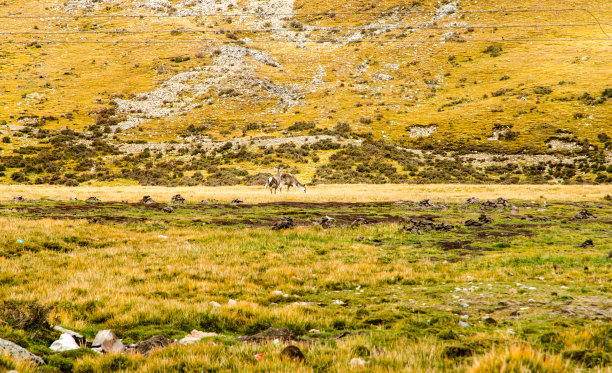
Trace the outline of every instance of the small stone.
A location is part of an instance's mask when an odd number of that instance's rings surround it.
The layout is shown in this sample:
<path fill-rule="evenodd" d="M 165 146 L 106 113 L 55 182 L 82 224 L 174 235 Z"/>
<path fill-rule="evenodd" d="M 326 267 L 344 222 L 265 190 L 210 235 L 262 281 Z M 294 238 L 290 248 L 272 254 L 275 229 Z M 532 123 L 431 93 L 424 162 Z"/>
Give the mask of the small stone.
<path fill-rule="evenodd" d="M 469 327 L 470 325 L 470 324 L 464 321 L 459 321 L 459 326 L 462 327 Z"/>
<path fill-rule="evenodd" d="M 150 354 L 153 350 L 166 347 L 171 344 L 171 341 L 166 337 L 162 335 L 157 335 L 152 337 L 137 344 L 136 351 L 146 356 Z"/>
<path fill-rule="evenodd" d="M 286 360 L 299 361 L 301 362 L 305 360 L 305 357 L 302 352 L 299 348 L 293 345 L 291 345 L 286 347 L 280 352 L 281 359 Z"/>
<path fill-rule="evenodd" d="M 92 343 L 92 347 L 97 347 L 101 348 L 104 352 L 122 352 L 125 350 L 125 346 L 117 336 L 110 330 L 103 330 L 98 332 Z"/>
<path fill-rule="evenodd" d="M 320 334 L 321 332 L 320 330 L 316 329 L 311 329 L 310 328 L 309 333 L 316 334 Z"/>
<path fill-rule="evenodd" d="M 213 307 L 218 308 L 216 307 L 221 307 L 221 306 L 218 302 L 214 301 L 211 301 L 209 304 Z"/>
<path fill-rule="evenodd" d="M 513 288 L 510 288 L 508 291 L 508 293 L 515 294 L 517 293 L 517 289 Z"/>
<path fill-rule="evenodd" d="M 177 204 L 181 204 L 185 203 L 186 199 L 179 194 L 175 194 L 171 199 L 171 203 Z"/>
<path fill-rule="evenodd" d="M 166 206 L 162 208 L 161 211 L 165 213 L 172 213 L 174 212 L 174 208 L 170 206 Z"/>
<path fill-rule="evenodd" d="M 67 333 L 60 334 L 60 338 L 52 343 L 49 348 L 53 351 L 58 352 L 68 351 L 72 350 L 79 349 L 79 346 L 75 340 L 71 335 Z"/>
<path fill-rule="evenodd" d="M 468 320 L 469 319 L 469 315 L 463 315 L 459 317 L 464 320 Z"/>
<path fill-rule="evenodd" d="M 490 317 L 485 317 L 483 321 L 484 321 L 485 324 L 490 325 L 497 325 L 497 321 L 494 319 Z"/>
<path fill-rule="evenodd" d="M 228 302 L 228 305 L 232 306 L 237 304 L 237 301 L 236 301 L 232 299 L 231 298 Z"/>
<path fill-rule="evenodd" d="M 345 302 L 344 302 L 340 300 L 336 299 L 337 300 L 333 300 L 332 303 L 334 305 L 345 305 Z"/>

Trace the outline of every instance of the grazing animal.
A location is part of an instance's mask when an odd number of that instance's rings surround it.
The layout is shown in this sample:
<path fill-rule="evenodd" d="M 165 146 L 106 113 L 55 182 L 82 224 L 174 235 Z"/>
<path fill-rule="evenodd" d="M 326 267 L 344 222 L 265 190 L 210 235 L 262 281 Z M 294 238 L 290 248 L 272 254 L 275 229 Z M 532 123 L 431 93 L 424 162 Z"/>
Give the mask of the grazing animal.
<path fill-rule="evenodd" d="M 275 195 L 278 189 L 279 189 L 280 183 L 281 170 L 279 167 L 277 170 L 277 175 L 275 176 L 270 176 L 267 181 L 264 188 L 264 192 L 269 186 L 270 190 L 271 195 L 272 194 L 273 190 Z"/>
<path fill-rule="evenodd" d="M 282 187 L 286 185 L 287 187 L 287 191 L 288 193 L 290 187 L 298 188 L 301 189 L 305 194 L 306 192 L 306 186 L 300 183 L 295 176 L 287 173 L 282 173 L 280 176 L 280 181 L 279 188 L 282 192 Z"/>

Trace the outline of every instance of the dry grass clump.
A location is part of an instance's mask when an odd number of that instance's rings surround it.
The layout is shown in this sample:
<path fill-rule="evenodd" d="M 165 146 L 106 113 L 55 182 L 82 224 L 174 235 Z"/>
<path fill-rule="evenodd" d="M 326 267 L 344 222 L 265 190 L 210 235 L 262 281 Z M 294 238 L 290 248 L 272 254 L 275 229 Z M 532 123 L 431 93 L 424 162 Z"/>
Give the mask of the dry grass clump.
<path fill-rule="evenodd" d="M 525 372 L 538 373 L 560 373 L 569 372 L 568 365 L 559 355 L 548 355 L 536 350 L 529 346 L 521 345 L 514 345 L 502 351 L 493 350 L 480 359 L 476 359 L 475 364 L 467 371 L 470 373 L 521 373 Z"/>

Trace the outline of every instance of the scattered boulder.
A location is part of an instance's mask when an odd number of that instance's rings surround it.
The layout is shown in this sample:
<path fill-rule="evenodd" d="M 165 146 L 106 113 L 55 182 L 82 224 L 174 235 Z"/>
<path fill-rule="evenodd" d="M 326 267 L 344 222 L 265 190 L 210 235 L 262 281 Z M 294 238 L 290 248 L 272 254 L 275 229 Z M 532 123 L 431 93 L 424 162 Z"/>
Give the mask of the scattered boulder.
<path fill-rule="evenodd" d="M 78 201 L 78 198 L 73 196 L 71 196 L 70 199 L 70 201 Z"/>
<path fill-rule="evenodd" d="M 582 209 L 581 211 L 577 213 L 574 217 L 574 219 L 586 219 L 595 218 L 596 216 L 586 209 Z"/>
<path fill-rule="evenodd" d="M 140 203 L 147 204 L 154 204 L 156 203 L 149 195 L 145 195 L 140 201 Z"/>
<path fill-rule="evenodd" d="M 201 339 L 211 337 L 217 336 L 219 334 L 212 332 L 205 332 L 199 331 L 194 329 L 186 336 L 178 341 L 179 343 L 184 345 L 193 344 L 199 342 Z"/>
<path fill-rule="evenodd" d="M 171 340 L 166 337 L 162 335 L 156 335 L 137 344 L 135 350 L 140 353 L 146 356 L 149 355 L 151 351 L 158 348 L 162 348 L 166 347 L 171 344 Z"/>
<path fill-rule="evenodd" d="M 479 227 L 477 226 L 482 226 L 482 223 L 476 220 L 470 219 L 465 222 L 465 226 L 474 226 Z"/>
<path fill-rule="evenodd" d="M 455 227 L 447 223 L 435 224 L 432 218 L 417 218 L 410 217 L 406 218 L 401 218 L 404 225 L 399 231 L 411 232 L 410 233 L 420 234 L 424 231 L 445 231 L 445 232 L 453 230 Z"/>
<path fill-rule="evenodd" d="M 367 223 L 369 222 L 365 219 L 360 217 L 360 218 L 355 219 L 351 224 L 350 226 L 352 227 L 356 227 L 369 224 Z"/>
<path fill-rule="evenodd" d="M 302 340 L 294 334 L 289 330 L 285 328 L 269 328 L 259 333 L 255 334 L 251 336 L 241 336 L 236 339 L 241 342 L 260 343 L 276 339 L 283 342 L 298 342 Z"/>
<path fill-rule="evenodd" d="M 161 210 L 162 212 L 167 213 L 172 213 L 174 212 L 174 208 L 170 206 L 164 206 Z"/>
<path fill-rule="evenodd" d="M 493 222 L 493 219 L 484 214 L 481 214 L 478 219 L 479 222 L 483 224 L 488 224 Z"/>
<path fill-rule="evenodd" d="M 58 340 L 54 341 L 49 347 L 52 351 L 59 352 L 68 351 L 72 350 L 79 349 L 79 345 L 71 335 L 67 333 L 63 333 Z"/>
<path fill-rule="evenodd" d="M 98 202 L 101 200 L 97 198 L 98 197 L 93 196 L 86 199 L 87 202 Z"/>
<path fill-rule="evenodd" d="M 27 200 L 22 196 L 12 197 L 12 202 L 24 202 Z"/>
<path fill-rule="evenodd" d="M 186 201 L 184 197 L 183 197 L 179 194 L 175 195 L 171 198 L 171 203 L 178 204 L 182 204 Z"/>
<path fill-rule="evenodd" d="M 305 357 L 302 352 L 297 346 L 291 345 L 286 347 L 281 351 L 280 355 L 282 360 L 300 361 L 301 362 L 305 360 Z"/>
<path fill-rule="evenodd" d="M 280 230 L 294 228 L 295 224 L 292 218 L 288 217 L 282 217 L 281 220 L 280 220 L 273 225 L 272 230 Z"/>
<path fill-rule="evenodd" d="M 481 207 L 487 209 L 502 208 L 511 207 L 510 203 L 507 199 L 500 197 L 495 200 L 488 200 L 481 203 Z"/>
<path fill-rule="evenodd" d="M 423 199 L 417 203 L 418 206 L 426 208 L 433 208 L 437 206 L 429 199 Z"/>
<path fill-rule="evenodd" d="M 209 205 L 212 203 L 208 200 L 201 200 L 200 204 L 203 205 Z"/>
<path fill-rule="evenodd" d="M 550 218 L 548 217 L 537 217 L 531 214 L 527 214 L 523 216 L 520 216 L 519 218 L 520 220 L 533 221 L 550 221 Z"/>
<path fill-rule="evenodd" d="M 0 354 L 8 355 L 18 360 L 25 361 L 29 362 L 36 365 L 44 365 L 45 363 L 42 358 L 38 356 L 33 354 L 24 348 L 10 341 L 6 340 L 0 338 Z"/>
<path fill-rule="evenodd" d="M 84 336 L 74 331 L 55 325 L 57 326 L 53 326 L 53 329 L 62 333 L 68 334 L 72 336 L 76 342 L 82 345 L 86 344 L 86 340 Z"/>
<path fill-rule="evenodd" d="M 318 222 L 322 227 L 326 228 L 330 228 L 334 223 L 335 219 L 326 215 L 318 220 Z"/>
<path fill-rule="evenodd" d="M 92 348 L 100 350 L 102 352 L 122 352 L 126 350 L 125 346 L 119 338 L 110 330 L 100 330 L 97 334 L 92 343 Z"/>
<path fill-rule="evenodd" d="M 477 205 L 481 203 L 480 199 L 479 199 L 475 197 L 471 197 L 467 199 L 466 204 L 471 205 Z"/>
<path fill-rule="evenodd" d="M 242 199 L 235 199 L 230 202 L 233 204 L 240 204 L 244 202 Z"/>
<path fill-rule="evenodd" d="M 450 359 L 461 357 L 468 357 L 473 355 L 474 351 L 471 347 L 467 346 L 447 346 L 443 349 L 442 354 L 442 356 L 446 358 L 452 358 Z"/>
<path fill-rule="evenodd" d="M 448 232 L 454 229 L 454 226 L 450 224 L 446 223 L 441 223 L 437 225 L 433 228 L 437 231 Z"/>
<path fill-rule="evenodd" d="M 485 317 L 483 320 L 486 325 L 491 325 L 489 326 L 497 325 L 497 321 L 491 317 Z"/>
<path fill-rule="evenodd" d="M 581 248 L 594 248 L 595 245 L 591 239 L 588 239 L 581 244 L 580 245 Z"/>

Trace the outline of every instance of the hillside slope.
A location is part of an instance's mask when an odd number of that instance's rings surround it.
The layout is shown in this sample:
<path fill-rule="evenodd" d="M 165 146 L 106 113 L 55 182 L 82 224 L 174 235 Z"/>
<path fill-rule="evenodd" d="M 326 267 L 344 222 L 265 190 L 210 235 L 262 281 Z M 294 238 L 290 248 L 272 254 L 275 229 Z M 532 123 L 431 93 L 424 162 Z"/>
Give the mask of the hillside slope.
<path fill-rule="evenodd" d="M 611 182 L 612 83 L 612 10 L 603 10 L 599 1 L 525 1 L 518 4 L 504 0 L 485 5 L 475 1 L 436 2 L 427 0 L 408 3 L 401 1 L 190 0 L 86 1 L 9 1 L 0 3 L 1 26 L 0 33 L 0 131 L 4 132 L 1 154 L 5 182 L 61 183 L 70 185 L 95 180 L 133 179 L 145 184 L 210 184 L 257 183 L 280 162 L 291 167 L 309 181 L 340 182 Z M 510 9 L 504 12 L 483 12 L 484 9 Z"/>

